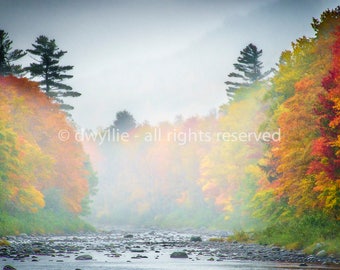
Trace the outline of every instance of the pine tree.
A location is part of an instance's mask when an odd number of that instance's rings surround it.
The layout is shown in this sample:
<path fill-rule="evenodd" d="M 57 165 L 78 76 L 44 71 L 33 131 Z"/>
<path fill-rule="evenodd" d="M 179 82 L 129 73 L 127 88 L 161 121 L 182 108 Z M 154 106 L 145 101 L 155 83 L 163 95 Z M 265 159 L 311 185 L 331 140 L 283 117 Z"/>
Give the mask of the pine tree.
<path fill-rule="evenodd" d="M 23 72 L 22 65 L 12 64 L 27 54 L 22 50 L 17 50 L 19 49 L 12 50 L 12 45 L 13 41 L 9 39 L 9 37 L 8 33 L 1 29 L 0 30 L 0 75 L 5 76 L 10 75 L 14 75 L 18 76 L 22 75 Z"/>
<path fill-rule="evenodd" d="M 248 87 L 253 83 L 263 78 L 269 74 L 273 70 L 267 71 L 269 72 L 262 73 L 263 63 L 259 60 L 262 55 L 262 50 L 258 50 L 256 46 L 251 43 L 241 51 L 236 64 L 235 62 L 234 67 L 239 73 L 233 72 L 229 73 L 228 76 L 234 78 L 241 79 L 241 81 L 227 81 L 224 83 L 228 86 L 227 90 L 227 95 L 229 99 L 232 99 L 235 91 L 241 87 Z"/>
<path fill-rule="evenodd" d="M 40 77 L 41 79 L 39 82 L 42 90 L 50 97 L 52 97 L 56 102 L 60 104 L 60 108 L 67 111 L 73 109 L 73 107 L 69 105 L 64 103 L 63 98 L 66 97 L 77 97 L 81 95 L 80 93 L 72 90 L 72 87 L 62 82 L 73 77 L 74 76 L 66 73 L 74 68 L 70 65 L 64 66 L 59 65 L 60 58 L 65 55 L 68 51 L 63 51 L 58 48 L 54 39 L 49 39 L 48 37 L 41 35 L 36 39 L 35 44 L 32 45 L 34 49 L 28 49 L 27 51 L 34 56 L 38 56 L 35 63 L 31 63 L 29 67 L 26 68 L 30 73 L 32 77 Z"/>

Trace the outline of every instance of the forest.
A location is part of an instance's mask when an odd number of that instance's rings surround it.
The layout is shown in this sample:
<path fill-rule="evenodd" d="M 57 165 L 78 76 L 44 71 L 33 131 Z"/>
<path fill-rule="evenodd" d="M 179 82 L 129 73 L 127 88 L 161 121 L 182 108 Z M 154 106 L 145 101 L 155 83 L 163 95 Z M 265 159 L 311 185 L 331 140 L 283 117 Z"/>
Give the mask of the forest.
<path fill-rule="evenodd" d="M 8 71 L 1 67 L 0 90 L 0 235 L 27 233 L 56 233 L 94 230 L 93 226 L 156 226 L 164 228 L 202 228 L 231 231 L 244 241 L 254 241 L 264 244 L 276 244 L 289 248 L 311 250 L 314 243 L 323 243 L 328 253 L 340 253 L 340 24 L 340 7 L 322 12 L 319 19 L 314 18 L 311 24 L 315 33 L 314 37 L 302 37 L 293 42 L 290 50 L 283 51 L 276 67 L 266 72 L 262 72 L 261 52 L 251 43 L 244 49 L 234 66 L 237 72 L 230 72 L 225 103 L 219 107 L 218 113 L 184 119 L 180 117 L 173 122 L 164 121 L 155 126 L 148 123 L 137 124 L 128 111 L 119 112 L 113 125 L 96 131 L 96 137 L 78 140 L 79 131 L 69 112 L 71 108 L 62 102 L 64 97 L 76 97 L 81 95 L 60 81 L 71 78 L 66 73 L 73 67 L 51 70 L 51 74 L 59 74 L 47 80 L 37 63 L 18 71 L 19 66 L 7 65 Z M 39 51 L 43 45 L 55 46 L 54 41 L 42 36 L 37 39 L 35 49 L 27 51 L 36 55 L 42 55 Z M 33 76 L 41 76 L 42 81 L 33 81 L 25 77 L 28 71 Z M 255 58 L 255 65 L 250 68 L 244 60 L 250 56 Z M 65 53 L 54 46 L 54 56 L 57 60 Z M 66 130 L 69 136 L 66 141 L 60 138 L 60 130 Z M 113 140 L 123 135 L 127 135 L 122 141 Z"/>

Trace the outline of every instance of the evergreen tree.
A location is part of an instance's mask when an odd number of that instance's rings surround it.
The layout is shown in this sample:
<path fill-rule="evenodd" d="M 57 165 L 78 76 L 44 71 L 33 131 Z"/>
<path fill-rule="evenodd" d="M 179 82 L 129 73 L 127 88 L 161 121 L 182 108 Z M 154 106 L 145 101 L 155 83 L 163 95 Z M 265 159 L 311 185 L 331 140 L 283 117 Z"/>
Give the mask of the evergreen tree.
<path fill-rule="evenodd" d="M 127 132 L 135 128 L 136 126 L 136 122 L 133 116 L 128 111 L 124 110 L 125 111 L 120 111 L 116 113 L 116 119 L 113 124 L 113 128 L 121 133 L 123 132 Z"/>
<path fill-rule="evenodd" d="M 32 77 L 40 77 L 41 79 L 39 82 L 42 90 L 49 96 L 53 98 L 56 102 L 60 104 L 61 109 L 66 110 L 71 110 L 74 108 L 69 105 L 64 103 L 63 98 L 66 97 L 77 97 L 82 94 L 72 90 L 72 87 L 62 82 L 73 77 L 74 76 L 66 73 L 72 70 L 74 66 L 61 66 L 59 62 L 62 56 L 68 52 L 60 50 L 56 44 L 54 39 L 49 39 L 48 37 L 41 35 L 36 39 L 35 44 L 32 44 L 33 48 L 26 51 L 35 56 L 39 57 L 37 58 L 35 63 L 31 63 L 29 67 L 26 68 L 30 73 Z"/>
<path fill-rule="evenodd" d="M 237 63 L 234 63 L 234 68 L 239 72 L 232 72 L 228 74 L 228 77 L 236 78 L 237 79 L 242 79 L 238 81 L 227 81 L 224 83 L 228 86 L 227 90 L 227 95 L 230 100 L 237 89 L 241 87 L 246 87 L 268 75 L 272 70 L 268 71 L 269 72 L 262 73 L 263 63 L 259 60 L 262 55 L 262 50 L 258 50 L 256 46 L 251 43 L 245 47 L 240 53 L 240 55 L 237 59 Z"/>
<path fill-rule="evenodd" d="M 22 66 L 21 65 L 13 64 L 13 63 L 21 58 L 27 54 L 22 50 L 17 50 L 19 49 L 12 50 L 12 43 L 13 43 L 9 38 L 9 37 L 8 33 L 1 29 L 0 30 L 0 75 L 5 76 L 9 75 L 13 75 L 20 76 L 23 72 Z"/>

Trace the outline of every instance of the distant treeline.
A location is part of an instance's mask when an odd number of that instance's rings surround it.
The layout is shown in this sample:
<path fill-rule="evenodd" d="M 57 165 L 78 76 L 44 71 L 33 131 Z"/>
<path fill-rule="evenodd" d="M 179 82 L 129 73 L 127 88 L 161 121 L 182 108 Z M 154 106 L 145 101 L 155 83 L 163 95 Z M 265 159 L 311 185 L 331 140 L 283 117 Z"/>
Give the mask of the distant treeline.
<path fill-rule="evenodd" d="M 309 38 L 303 37 L 292 43 L 292 49 L 282 52 L 277 68 L 271 78 L 265 78 L 270 72 L 262 72 L 262 64 L 259 59 L 263 52 L 250 43 L 242 52 L 235 66 L 236 72 L 229 74 L 235 81 L 227 81 L 229 102 L 221 106 L 218 114 L 204 117 L 194 117 L 184 120 L 180 118 L 174 123 L 165 122 L 157 126 L 141 125 L 129 130 L 131 141 L 91 145 L 98 161 L 99 173 L 103 186 L 99 186 L 100 197 L 96 201 L 92 219 L 110 224 L 122 223 L 168 226 L 193 226 L 230 229 L 256 230 L 254 236 L 259 242 L 281 244 L 293 248 L 307 247 L 319 242 L 327 242 L 328 252 L 339 252 L 340 217 L 340 25 L 340 8 L 326 10 L 319 19 L 313 19 L 312 25 L 316 36 Z M 203 140 L 184 142 L 184 136 L 207 131 L 211 133 L 222 132 L 235 135 L 254 133 L 269 134 L 261 140 Z M 145 141 L 145 135 L 160 132 L 181 135 L 182 141 L 167 138 Z M 280 134 L 273 138 L 270 134 Z M 249 66 L 252 58 L 254 65 Z"/>

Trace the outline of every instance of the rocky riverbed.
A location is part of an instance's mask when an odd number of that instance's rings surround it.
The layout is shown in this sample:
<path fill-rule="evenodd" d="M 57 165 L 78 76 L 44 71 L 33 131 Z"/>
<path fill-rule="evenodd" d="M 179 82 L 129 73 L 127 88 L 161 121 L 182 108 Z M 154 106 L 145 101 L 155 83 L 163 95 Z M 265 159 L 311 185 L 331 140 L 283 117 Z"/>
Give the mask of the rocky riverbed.
<path fill-rule="evenodd" d="M 140 269 L 138 268 L 129 268 L 126 264 L 143 265 L 143 261 L 150 265 L 170 264 L 174 262 L 183 261 L 197 265 L 206 265 L 210 267 L 239 262 L 249 266 L 255 262 L 267 262 L 259 265 L 274 265 L 280 266 L 272 268 L 248 268 L 236 267 L 244 269 L 297 269 L 303 268 L 322 269 L 340 269 L 340 258 L 321 253 L 317 255 L 307 255 L 300 251 L 294 251 L 274 246 L 265 246 L 254 244 L 246 244 L 235 242 L 230 243 L 226 242 L 209 241 L 209 239 L 221 236 L 217 234 L 197 232 L 149 231 L 110 231 L 112 232 L 59 236 L 30 236 L 23 234 L 19 236 L 12 236 L 6 237 L 10 245 L 0 246 L 0 263 L 1 269 L 9 270 L 13 267 L 17 269 L 45 269 L 42 267 L 49 267 L 49 269 L 95 269 L 94 263 L 104 263 L 121 265 L 121 269 Z M 62 267 L 63 264 L 77 268 Z M 190 269 L 189 267 L 182 269 Z"/>

